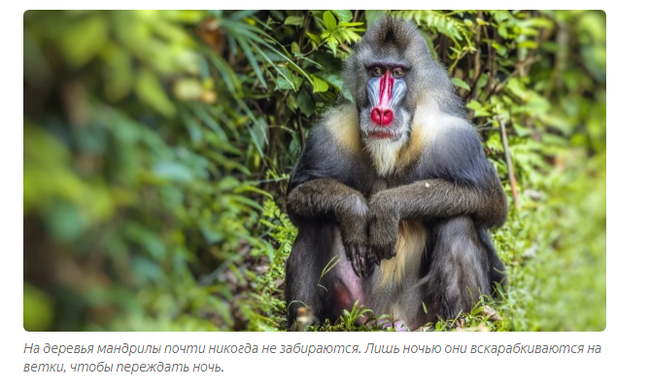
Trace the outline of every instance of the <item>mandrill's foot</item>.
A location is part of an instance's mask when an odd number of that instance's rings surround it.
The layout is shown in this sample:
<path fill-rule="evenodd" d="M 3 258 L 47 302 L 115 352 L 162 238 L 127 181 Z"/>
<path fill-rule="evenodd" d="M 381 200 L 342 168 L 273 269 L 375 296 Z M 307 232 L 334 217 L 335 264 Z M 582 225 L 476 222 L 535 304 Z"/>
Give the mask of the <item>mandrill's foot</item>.
<path fill-rule="evenodd" d="M 294 324 L 290 326 L 289 331 L 305 331 L 306 327 L 319 323 L 317 318 L 314 315 L 313 310 L 309 307 L 299 307 L 296 312 L 296 318 Z"/>

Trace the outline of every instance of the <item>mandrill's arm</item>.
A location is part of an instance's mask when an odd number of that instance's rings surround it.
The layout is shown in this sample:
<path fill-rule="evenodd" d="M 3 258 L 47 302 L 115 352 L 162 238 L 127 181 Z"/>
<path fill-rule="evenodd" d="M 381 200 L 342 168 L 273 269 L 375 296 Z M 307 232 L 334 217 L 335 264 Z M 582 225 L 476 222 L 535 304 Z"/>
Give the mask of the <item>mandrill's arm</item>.
<path fill-rule="evenodd" d="M 312 219 L 325 218 L 335 220 L 339 227 L 347 258 L 352 262 L 353 271 L 360 277 L 366 277 L 371 270 L 366 264 L 366 251 L 367 235 L 366 231 L 368 206 L 365 199 L 361 193 L 333 179 L 323 178 L 312 180 L 297 186 L 288 194 L 287 205 L 288 212 L 293 221 L 298 222 L 302 219 Z"/>
<path fill-rule="evenodd" d="M 336 222 L 341 232 L 341 236 L 347 258 L 351 261 L 354 272 L 360 277 L 366 277 L 372 270 L 372 266 L 367 267 L 366 262 L 367 234 L 367 200 L 361 192 L 343 183 L 345 173 L 352 170 L 353 164 L 349 162 L 346 156 L 334 144 L 327 129 L 321 123 L 310 134 L 303 152 L 291 176 L 287 201 L 287 211 L 293 222 L 300 228 L 301 222 L 307 220 L 328 219 Z"/>
<path fill-rule="evenodd" d="M 419 220 L 430 221 L 463 215 L 472 217 L 474 221 L 487 227 L 497 227 L 503 224 L 507 216 L 507 199 L 495 170 L 483 155 L 480 141 L 472 129 L 443 133 L 435 146 L 431 147 L 425 160 L 429 166 L 422 171 L 423 177 L 433 179 L 425 179 L 376 193 L 369 202 L 369 261 L 376 262 L 394 257 L 399 222 L 403 220 Z"/>
<path fill-rule="evenodd" d="M 407 185 L 379 192 L 371 200 L 369 206 L 371 213 L 369 221 L 369 258 L 376 263 L 380 260 L 389 259 L 395 256 L 395 245 L 397 241 L 398 225 L 401 220 L 421 220 L 430 221 L 436 219 L 443 219 L 461 215 L 469 216 L 488 227 L 494 227 L 502 225 L 505 220 L 507 212 L 507 202 L 503 190 L 499 187 L 493 186 L 485 189 L 469 187 L 465 185 L 455 184 L 443 179 L 433 179 L 420 181 Z"/>

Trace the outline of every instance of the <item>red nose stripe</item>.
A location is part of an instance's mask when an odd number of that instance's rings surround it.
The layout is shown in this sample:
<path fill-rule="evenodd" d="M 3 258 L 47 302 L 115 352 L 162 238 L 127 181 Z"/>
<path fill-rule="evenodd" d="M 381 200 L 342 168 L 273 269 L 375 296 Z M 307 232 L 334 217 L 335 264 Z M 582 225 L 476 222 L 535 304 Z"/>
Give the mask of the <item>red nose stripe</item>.
<path fill-rule="evenodd" d="M 371 113 L 371 117 L 372 121 L 381 126 L 387 126 L 393 121 L 393 111 L 389 108 L 389 103 L 392 96 L 392 90 L 394 82 L 394 78 L 389 74 L 391 73 L 387 71 L 379 81 L 380 85 L 379 92 L 379 100 L 378 105 L 374 107 Z"/>
<path fill-rule="evenodd" d="M 388 70 L 380 80 L 380 97 L 379 106 L 383 102 L 388 103 L 392 96 L 392 91 L 394 80 Z"/>

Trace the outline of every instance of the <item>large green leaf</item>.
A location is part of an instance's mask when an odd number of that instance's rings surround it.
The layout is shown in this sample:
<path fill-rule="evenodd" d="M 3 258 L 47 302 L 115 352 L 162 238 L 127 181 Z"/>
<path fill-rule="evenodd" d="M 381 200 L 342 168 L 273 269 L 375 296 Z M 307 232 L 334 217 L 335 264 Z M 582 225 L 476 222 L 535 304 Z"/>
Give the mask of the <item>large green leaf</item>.
<path fill-rule="evenodd" d="M 332 31 L 336 29 L 337 24 L 336 20 L 334 16 L 330 11 L 326 11 L 323 16 L 324 22 L 327 30 Z"/>

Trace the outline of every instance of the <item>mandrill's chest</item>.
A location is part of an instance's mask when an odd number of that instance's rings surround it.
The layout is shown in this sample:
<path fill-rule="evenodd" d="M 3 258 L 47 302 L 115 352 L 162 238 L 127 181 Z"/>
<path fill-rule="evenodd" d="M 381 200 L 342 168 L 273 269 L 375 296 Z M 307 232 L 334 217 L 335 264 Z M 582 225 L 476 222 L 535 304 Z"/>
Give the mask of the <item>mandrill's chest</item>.
<path fill-rule="evenodd" d="M 361 192 L 367 198 L 380 191 L 401 186 L 425 179 L 432 179 L 431 175 L 427 174 L 423 168 L 423 162 L 421 157 L 410 162 L 410 164 L 398 167 L 389 173 L 383 175 L 366 151 L 360 156 L 356 156 L 346 165 L 349 169 L 343 170 L 337 175 L 336 179 L 350 187 Z"/>

